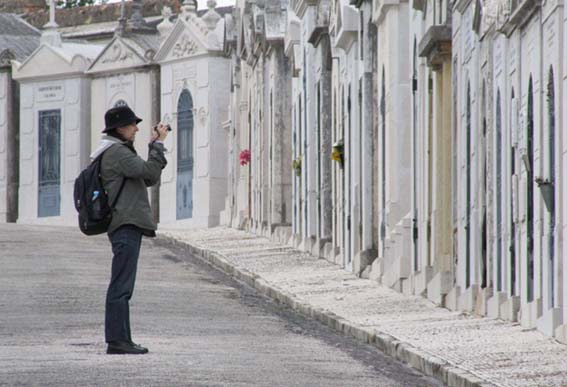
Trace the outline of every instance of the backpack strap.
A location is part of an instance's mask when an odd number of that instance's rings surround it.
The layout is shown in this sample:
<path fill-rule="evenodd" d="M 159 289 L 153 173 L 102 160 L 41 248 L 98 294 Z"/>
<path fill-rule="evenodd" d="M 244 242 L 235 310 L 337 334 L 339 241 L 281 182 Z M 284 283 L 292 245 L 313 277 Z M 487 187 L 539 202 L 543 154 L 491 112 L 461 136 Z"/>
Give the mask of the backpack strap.
<path fill-rule="evenodd" d="M 114 207 L 118 200 L 121 194 L 125 184 L 127 178 L 125 176 L 123 179 L 117 195 L 111 204 L 109 204 L 111 209 L 114 209 Z M 101 170 L 102 168 L 102 159 L 104 155 L 106 152 L 110 147 L 109 147 L 100 154 L 93 162 L 99 161 L 100 159 Z M 100 177 L 102 183 L 102 174 Z"/>
<path fill-rule="evenodd" d="M 125 177 L 124 177 L 117 195 L 114 200 L 110 206 L 113 210 L 114 208 L 114 206 L 118 200 L 124 187 L 125 183 L 127 178 Z"/>

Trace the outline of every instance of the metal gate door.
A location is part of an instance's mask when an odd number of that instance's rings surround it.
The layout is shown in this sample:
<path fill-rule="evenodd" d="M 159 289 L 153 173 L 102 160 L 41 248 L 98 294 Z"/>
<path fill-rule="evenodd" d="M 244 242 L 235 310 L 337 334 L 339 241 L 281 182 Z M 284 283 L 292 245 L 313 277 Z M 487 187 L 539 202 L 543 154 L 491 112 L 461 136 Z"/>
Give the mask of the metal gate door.
<path fill-rule="evenodd" d="M 193 104 L 191 95 L 188 90 L 183 90 L 179 98 L 177 110 L 178 114 L 177 122 L 178 130 L 177 159 L 177 197 L 176 201 L 177 207 L 176 215 L 177 219 L 192 218 L 193 200 L 193 187 L 192 183 L 193 177 Z"/>
<path fill-rule="evenodd" d="M 38 217 L 56 216 L 60 215 L 60 138 L 61 114 L 60 110 L 39 111 L 39 169 L 38 200 Z"/>

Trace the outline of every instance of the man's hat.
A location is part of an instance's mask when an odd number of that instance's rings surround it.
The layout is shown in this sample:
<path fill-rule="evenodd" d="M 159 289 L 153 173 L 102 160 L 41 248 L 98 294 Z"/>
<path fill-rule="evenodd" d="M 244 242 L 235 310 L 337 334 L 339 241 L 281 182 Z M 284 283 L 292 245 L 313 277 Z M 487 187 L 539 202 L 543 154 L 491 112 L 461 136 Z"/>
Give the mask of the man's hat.
<path fill-rule="evenodd" d="M 135 123 L 137 124 L 142 121 L 128 106 L 120 106 L 109 109 L 105 114 L 105 128 L 103 131 L 103 133 L 110 131 L 110 130 L 125 126 Z"/>

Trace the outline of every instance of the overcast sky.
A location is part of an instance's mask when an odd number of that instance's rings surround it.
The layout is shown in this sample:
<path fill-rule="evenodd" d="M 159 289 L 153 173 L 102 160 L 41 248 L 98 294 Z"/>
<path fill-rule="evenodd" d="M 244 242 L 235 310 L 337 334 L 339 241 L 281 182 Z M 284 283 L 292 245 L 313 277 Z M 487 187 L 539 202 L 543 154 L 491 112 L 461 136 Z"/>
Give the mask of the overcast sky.
<path fill-rule="evenodd" d="M 216 0 L 217 2 L 217 6 L 225 6 L 234 5 L 236 1 L 232 0 Z M 198 0 L 198 8 L 201 9 L 205 9 L 207 8 L 206 4 L 206 0 Z M 110 0 L 107 2 L 112 3 L 119 2 L 122 0 Z"/>

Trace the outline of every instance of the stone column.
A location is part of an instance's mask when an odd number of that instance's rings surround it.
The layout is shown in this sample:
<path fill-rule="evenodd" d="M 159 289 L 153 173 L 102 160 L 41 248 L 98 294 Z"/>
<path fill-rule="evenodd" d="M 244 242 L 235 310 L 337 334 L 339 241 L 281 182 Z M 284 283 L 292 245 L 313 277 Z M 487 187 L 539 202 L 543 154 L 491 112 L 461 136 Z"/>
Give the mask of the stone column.
<path fill-rule="evenodd" d="M 150 78 L 151 80 L 152 110 L 151 114 L 152 120 L 149 125 L 153 125 L 161 120 L 160 87 L 160 71 L 157 67 L 156 70 L 151 72 Z M 157 224 L 160 220 L 160 208 L 159 204 L 161 181 L 159 183 L 151 187 L 150 190 L 151 206 L 154 220 Z"/>
<path fill-rule="evenodd" d="M 6 106 L 7 110 L 6 121 L 7 126 L 6 141 L 7 156 L 6 195 L 6 216 L 5 221 L 10 222 L 16 222 L 18 217 L 18 200 L 19 178 L 19 93 L 19 87 L 17 83 L 11 79 L 10 72 L 6 77 Z"/>
<path fill-rule="evenodd" d="M 452 223 L 451 204 L 451 122 L 452 90 L 451 86 L 452 72 L 450 61 L 445 61 L 442 65 L 441 70 L 436 73 L 435 79 L 436 99 L 435 114 L 436 118 L 433 149 L 434 165 L 433 187 L 434 197 L 432 212 L 432 219 L 434 231 L 432 236 L 434 265 L 437 272 L 444 272 L 452 270 L 451 264 L 452 248 Z"/>
<path fill-rule="evenodd" d="M 373 234 L 374 211 L 373 206 L 374 187 L 373 172 L 377 164 L 373 164 L 374 156 L 374 92 L 373 65 L 377 41 L 376 40 L 376 28 L 373 24 L 368 22 L 365 27 L 366 32 L 363 37 L 363 64 L 362 85 L 363 119 L 361 133 L 361 139 L 363 144 L 362 183 L 362 249 L 365 251 L 375 248 Z M 369 16 L 372 14 L 367 12 Z"/>
<path fill-rule="evenodd" d="M 271 180 L 271 188 L 270 192 L 271 198 L 270 219 L 272 231 L 274 226 L 291 223 L 291 211 L 292 205 L 291 200 L 291 124 L 290 107 L 291 91 L 289 80 L 291 76 L 288 62 L 284 54 L 283 45 L 277 45 L 272 48 L 271 58 L 272 70 L 272 92 L 269 103 L 272 105 L 271 146 L 270 150 L 272 167 L 270 172 Z"/>
<path fill-rule="evenodd" d="M 332 146 L 332 62 L 330 41 L 327 35 L 321 43 L 321 48 L 322 68 L 320 80 L 320 109 L 319 113 L 320 127 L 320 148 L 321 161 L 319 166 L 321 179 L 319 188 L 321 205 L 320 234 L 321 241 L 330 241 L 332 237 L 332 164 L 331 156 Z"/>

